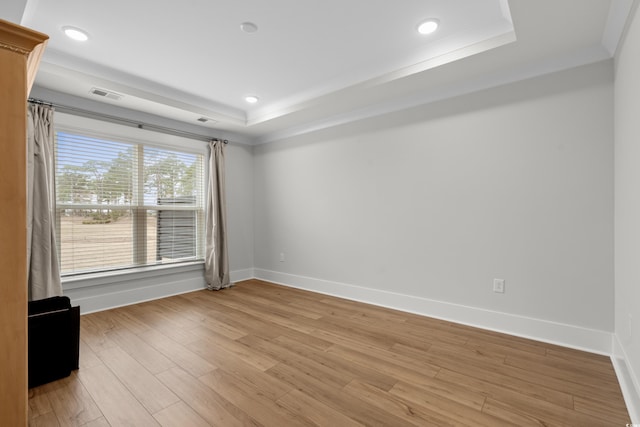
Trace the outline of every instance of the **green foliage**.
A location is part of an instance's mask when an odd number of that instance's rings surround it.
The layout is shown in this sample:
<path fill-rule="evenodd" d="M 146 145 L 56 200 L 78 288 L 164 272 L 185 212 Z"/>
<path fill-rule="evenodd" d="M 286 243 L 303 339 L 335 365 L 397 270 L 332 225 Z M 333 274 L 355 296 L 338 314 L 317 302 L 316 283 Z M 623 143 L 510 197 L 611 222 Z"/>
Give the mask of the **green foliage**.
<path fill-rule="evenodd" d="M 137 186 L 138 156 L 137 147 L 132 146 L 125 151 L 121 151 L 113 160 L 88 160 L 80 166 L 66 165 L 57 171 L 57 201 L 63 203 L 100 205 L 99 214 L 88 214 L 86 209 L 73 213 L 91 217 L 87 223 L 102 223 L 115 221 L 127 212 L 123 209 L 113 209 L 113 206 L 128 206 L 133 203 Z M 197 164 L 186 165 L 176 154 L 167 151 L 145 147 L 142 183 L 145 198 L 160 199 L 193 196 L 197 188 L 196 177 Z M 142 194 L 137 197 L 143 198 Z"/>
<path fill-rule="evenodd" d="M 153 150 L 149 150 L 145 155 L 144 179 L 145 193 L 155 195 L 157 199 L 175 198 L 186 196 L 194 196 L 196 189 L 196 163 L 187 166 L 176 154 Z"/>
<path fill-rule="evenodd" d="M 85 203 L 91 200 L 92 185 L 87 175 L 87 167 L 81 166 L 65 165 L 61 173 L 58 174 L 57 179 L 57 197 L 59 201 L 70 203 Z"/>
<path fill-rule="evenodd" d="M 111 204 L 118 204 L 118 202 L 123 202 L 120 204 L 129 204 L 133 199 L 133 147 L 124 152 L 120 152 L 116 158 L 109 163 L 103 178 L 104 182 L 108 183 L 103 194 L 104 200 Z"/>

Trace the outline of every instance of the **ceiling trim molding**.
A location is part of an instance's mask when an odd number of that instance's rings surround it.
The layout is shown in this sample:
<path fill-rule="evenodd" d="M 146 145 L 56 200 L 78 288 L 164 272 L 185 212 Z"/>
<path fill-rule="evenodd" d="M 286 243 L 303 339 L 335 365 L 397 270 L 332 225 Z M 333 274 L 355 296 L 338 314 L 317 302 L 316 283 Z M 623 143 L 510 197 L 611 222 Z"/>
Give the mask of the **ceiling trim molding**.
<path fill-rule="evenodd" d="M 634 0 L 612 0 L 607 21 L 601 43 L 609 53 L 611 57 L 615 56 L 619 44 L 622 38 L 630 12 L 634 4 Z"/>
<path fill-rule="evenodd" d="M 440 89 L 436 91 L 428 91 L 393 101 L 380 103 L 375 105 L 341 114 L 295 127 L 266 134 L 255 139 L 256 144 L 260 145 L 307 134 L 358 121 L 382 116 L 464 95 L 520 81 L 606 60 L 612 59 L 603 47 L 595 46 L 569 56 L 565 55 L 535 64 L 524 64 L 516 69 L 485 75 L 461 84 L 459 82 Z"/>
<path fill-rule="evenodd" d="M 231 123 L 244 126 L 246 122 L 246 112 L 242 110 L 194 95 L 117 70 L 95 63 L 91 63 L 81 58 L 72 56 L 55 49 L 48 49 L 43 60 L 41 68 L 46 72 L 59 75 L 73 75 L 76 80 L 83 81 L 100 82 L 96 84 L 121 93 L 137 97 L 151 102 L 164 103 L 170 107 L 181 108 L 178 104 L 192 109 L 196 108 L 203 111 L 202 114 L 223 118 Z"/>
<path fill-rule="evenodd" d="M 123 118 L 148 123 L 154 126 L 167 127 L 190 133 L 209 135 L 213 138 L 226 139 L 234 143 L 245 145 L 255 145 L 255 139 L 245 134 L 203 126 L 195 123 L 189 123 L 154 114 L 128 108 L 110 103 L 77 96 L 41 86 L 35 84 L 32 90 L 30 96 L 56 104 L 71 106 L 80 110 L 85 110 L 89 113 Z"/>
<path fill-rule="evenodd" d="M 338 91 L 362 90 L 381 85 L 419 73 L 471 56 L 491 50 L 516 41 L 517 37 L 510 20 L 509 28 L 497 35 L 488 38 L 418 62 L 357 83 L 349 83 L 341 82 L 333 87 L 325 87 L 313 93 L 306 93 L 296 97 L 298 99 L 283 102 L 274 108 L 270 106 L 247 114 L 246 126 L 252 126 L 278 118 L 311 107 L 321 99 Z"/>
<path fill-rule="evenodd" d="M 89 76 L 83 72 L 77 71 L 49 62 L 42 61 L 38 76 L 52 75 L 56 79 L 63 75 L 65 79 L 79 81 L 84 80 L 92 82 L 92 85 L 111 91 L 116 92 L 126 97 L 136 98 L 151 104 L 157 104 L 161 106 L 168 107 L 202 116 L 210 117 L 215 120 L 238 125 L 245 126 L 246 120 L 244 114 L 240 113 L 236 114 L 232 111 L 211 110 L 200 106 L 195 102 L 186 102 L 170 97 L 163 96 L 158 94 L 106 79 L 96 76 Z"/>

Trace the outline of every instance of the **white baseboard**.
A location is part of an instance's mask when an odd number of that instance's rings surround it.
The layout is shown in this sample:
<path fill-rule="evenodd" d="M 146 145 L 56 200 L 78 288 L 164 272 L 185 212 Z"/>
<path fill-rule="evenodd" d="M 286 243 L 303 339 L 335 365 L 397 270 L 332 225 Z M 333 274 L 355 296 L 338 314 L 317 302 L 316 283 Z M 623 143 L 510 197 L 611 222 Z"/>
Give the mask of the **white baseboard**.
<path fill-rule="evenodd" d="M 238 270 L 230 272 L 230 276 L 231 282 L 236 282 L 248 280 L 255 278 L 254 270 L 253 268 L 249 268 L 249 269 Z"/>
<path fill-rule="evenodd" d="M 134 304 L 200 290 L 205 288 L 203 280 L 190 279 L 188 280 L 164 283 L 160 285 L 156 285 L 141 287 L 125 290 L 114 291 L 77 297 L 69 296 L 73 305 L 79 305 L 81 310 L 81 314 L 86 314 Z"/>
<path fill-rule="evenodd" d="M 76 283 L 65 288 L 64 294 L 70 298 L 73 305 L 79 305 L 82 314 L 86 314 L 134 304 L 205 289 L 206 285 L 202 272 L 202 266 L 195 266 L 174 271 L 168 270 L 164 271 L 160 274 L 156 271 L 126 274 L 109 278 L 101 278 L 99 282 L 95 279 L 89 280 L 84 283 Z M 233 282 L 250 279 L 254 277 L 253 269 L 231 271 L 230 275 Z"/>
<path fill-rule="evenodd" d="M 634 372 L 632 367 L 627 361 L 629 360 L 623 347 L 619 340 L 617 335 L 613 335 L 613 350 L 611 358 L 627 407 L 632 423 L 640 425 L 640 379 Z"/>
<path fill-rule="evenodd" d="M 605 355 L 611 355 L 612 347 L 612 334 L 608 332 L 499 312 L 433 300 L 424 298 L 318 279 L 254 268 L 255 278 L 287 286 L 399 310 L 512 335 Z"/>

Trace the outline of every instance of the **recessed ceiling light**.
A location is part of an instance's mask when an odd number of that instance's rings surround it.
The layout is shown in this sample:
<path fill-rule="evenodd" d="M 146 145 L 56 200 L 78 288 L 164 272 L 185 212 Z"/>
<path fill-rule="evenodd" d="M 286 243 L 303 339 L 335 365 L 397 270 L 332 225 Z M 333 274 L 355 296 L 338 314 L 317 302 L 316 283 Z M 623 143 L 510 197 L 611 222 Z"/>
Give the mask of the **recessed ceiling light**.
<path fill-rule="evenodd" d="M 246 102 L 253 104 L 257 103 L 259 100 L 260 99 L 256 96 L 250 95 L 252 96 L 246 96 L 245 99 Z"/>
<path fill-rule="evenodd" d="M 253 33 L 257 32 L 258 28 L 258 27 L 255 23 L 249 22 L 245 22 L 240 24 L 240 27 L 243 32 L 248 33 Z"/>
<path fill-rule="evenodd" d="M 430 34 L 434 32 L 438 29 L 439 25 L 439 21 L 435 19 L 429 19 L 425 21 L 424 21 L 418 25 L 417 30 L 419 33 L 425 35 Z"/>
<path fill-rule="evenodd" d="M 84 31 L 74 27 L 66 26 L 62 28 L 62 29 L 67 37 L 77 41 L 87 41 L 89 37 L 88 34 Z"/>

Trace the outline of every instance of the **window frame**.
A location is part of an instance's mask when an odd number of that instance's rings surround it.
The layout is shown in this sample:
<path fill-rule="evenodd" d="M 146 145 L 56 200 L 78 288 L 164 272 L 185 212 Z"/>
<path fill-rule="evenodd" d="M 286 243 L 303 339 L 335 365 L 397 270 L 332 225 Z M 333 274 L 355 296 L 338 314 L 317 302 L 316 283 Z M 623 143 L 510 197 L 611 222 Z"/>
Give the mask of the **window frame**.
<path fill-rule="evenodd" d="M 143 158 L 139 157 L 143 146 L 153 148 L 176 151 L 189 154 L 202 155 L 202 175 L 203 179 L 201 192 L 202 198 L 193 205 L 177 205 L 179 206 L 137 204 L 129 206 L 110 205 L 110 210 L 125 210 L 133 212 L 134 228 L 132 234 L 134 241 L 139 235 L 134 229 L 141 226 L 142 217 L 147 211 L 170 210 L 192 210 L 201 213 L 202 219 L 196 222 L 204 227 L 206 214 L 205 209 L 208 180 L 208 144 L 204 141 L 116 123 L 109 121 L 99 120 L 67 113 L 56 112 L 54 120 L 54 133 L 62 132 L 110 141 L 134 144 L 138 150 L 136 163 L 140 170 L 143 166 Z M 138 252 L 139 245 L 133 243 L 134 259 L 135 265 L 111 268 L 103 270 L 90 270 L 62 274 L 63 283 L 75 283 L 82 282 L 83 278 L 92 279 L 117 275 L 135 274 L 160 270 L 183 267 L 196 264 L 202 265 L 205 251 L 204 229 L 196 241 L 196 254 L 202 256 L 195 260 L 191 259 L 183 262 L 154 264 L 138 263 L 146 254 Z M 57 197 L 54 201 L 56 214 L 56 229 L 58 250 L 61 255 L 60 216 L 56 213 L 66 209 L 95 209 L 96 205 L 77 203 L 58 203 Z M 138 181 L 139 187 L 143 186 L 144 182 Z M 56 159 L 54 168 L 58 168 Z"/>

